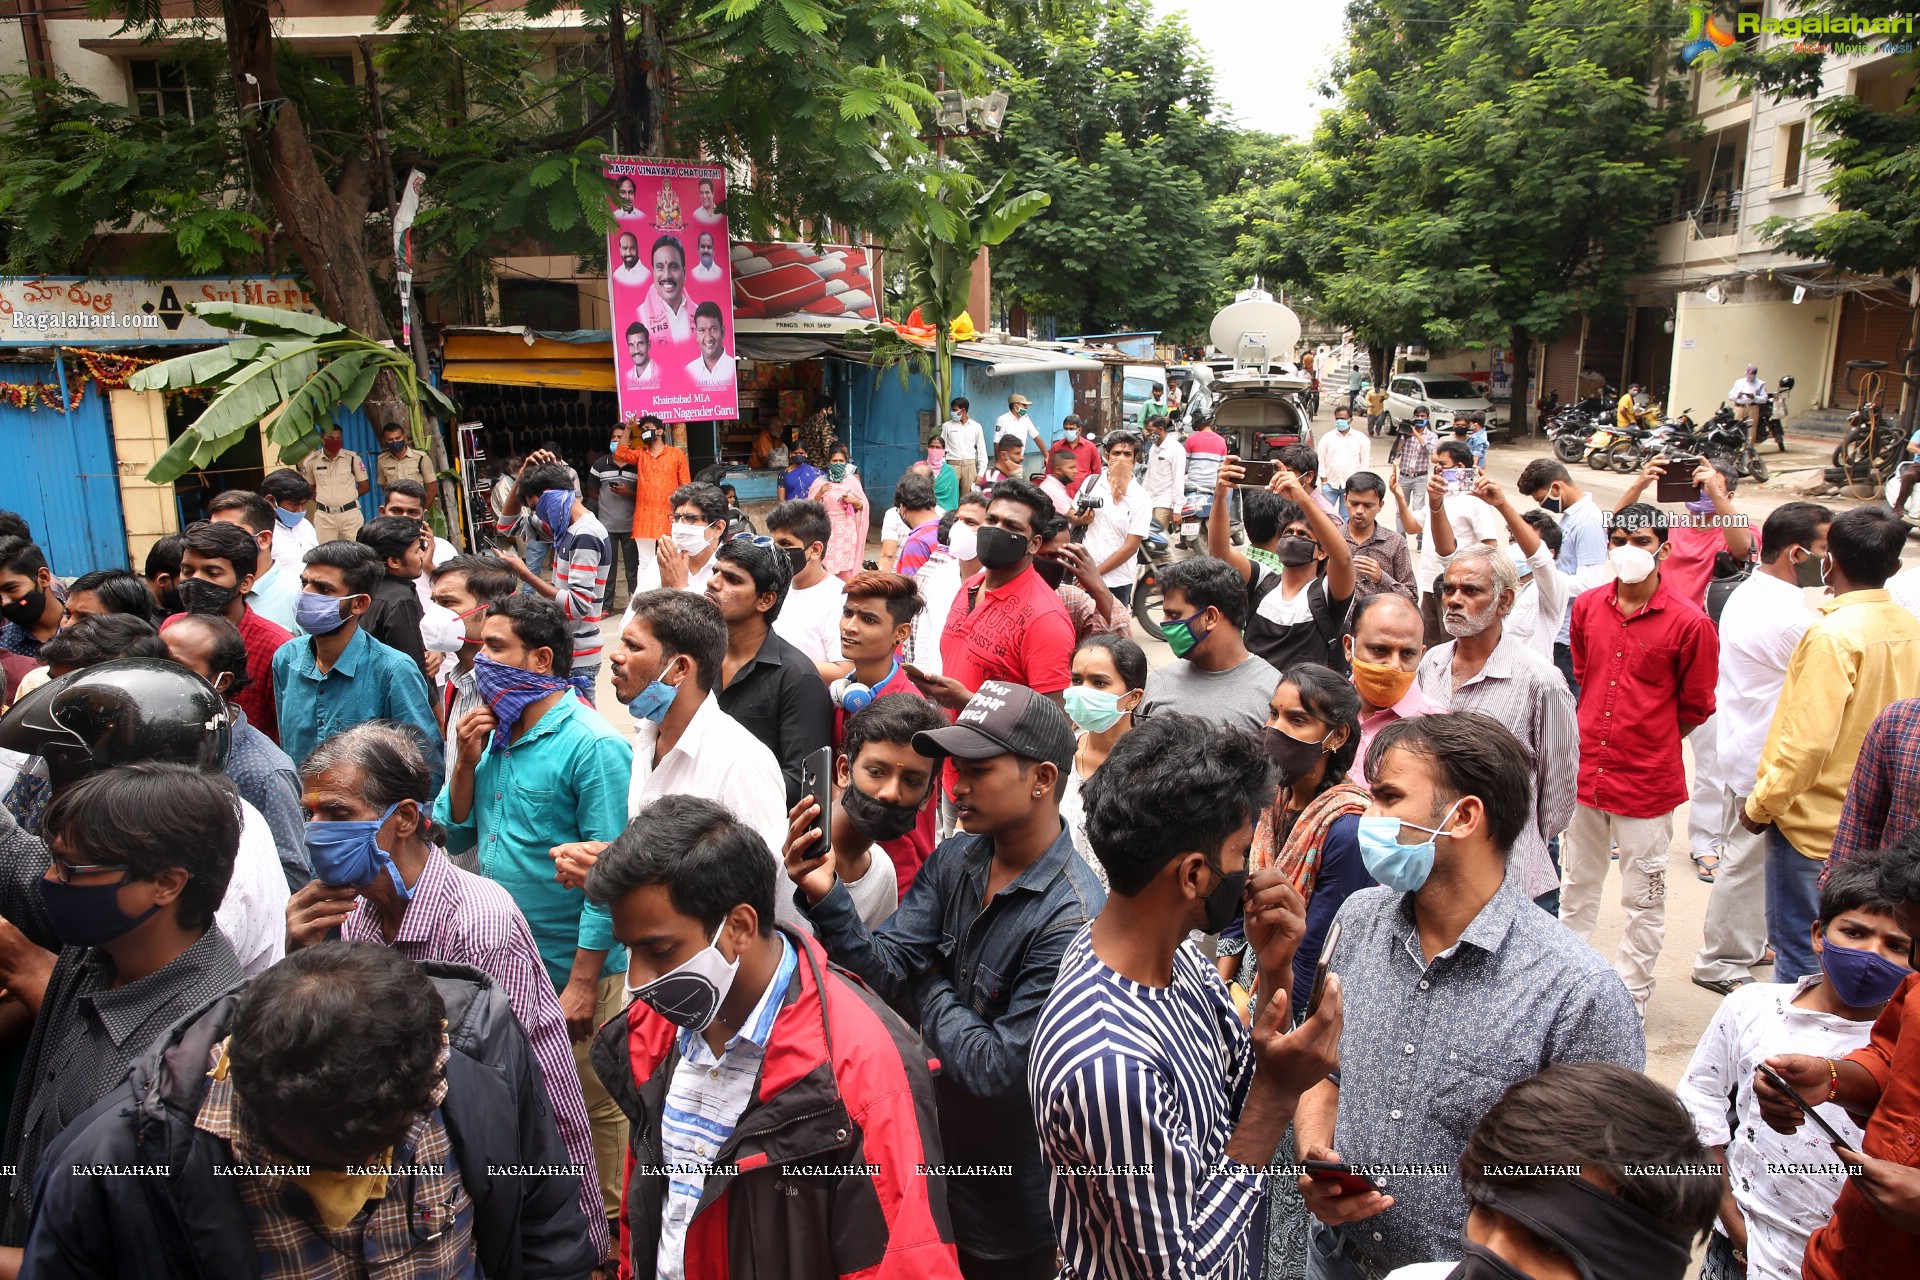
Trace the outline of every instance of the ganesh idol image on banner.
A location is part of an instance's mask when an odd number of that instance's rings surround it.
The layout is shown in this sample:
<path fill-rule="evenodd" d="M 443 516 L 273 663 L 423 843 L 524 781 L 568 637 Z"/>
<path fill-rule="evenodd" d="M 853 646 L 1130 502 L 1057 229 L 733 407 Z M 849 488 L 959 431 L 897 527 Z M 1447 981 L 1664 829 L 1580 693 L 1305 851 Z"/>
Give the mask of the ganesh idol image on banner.
<path fill-rule="evenodd" d="M 731 271 L 725 208 L 725 172 L 720 167 L 695 161 L 603 156 L 612 221 L 607 235 L 609 292 L 620 414 L 628 422 L 647 414 L 682 420 L 728 419 L 738 415 Z"/>

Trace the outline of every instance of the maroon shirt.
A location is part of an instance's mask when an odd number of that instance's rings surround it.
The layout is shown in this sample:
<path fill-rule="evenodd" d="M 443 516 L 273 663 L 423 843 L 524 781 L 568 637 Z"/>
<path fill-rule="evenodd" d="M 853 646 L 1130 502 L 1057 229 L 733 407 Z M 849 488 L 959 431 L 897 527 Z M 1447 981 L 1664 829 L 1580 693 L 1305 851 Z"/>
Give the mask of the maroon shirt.
<path fill-rule="evenodd" d="M 1620 817 L 1651 818 L 1669 814 L 1689 797 L 1680 751 L 1681 729 L 1703 723 L 1714 713 L 1718 658 L 1717 632 L 1701 608 L 1672 589 L 1663 577 L 1647 605 L 1625 618 L 1617 606 L 1617 584 L 1587 590 L 1574 601 L 1569 645 L 1580 692 L 1577 715 L 1580 736 L 1577 799 L 1582 804 Z"/>
<path fill-rule="evenodd" d="M 246 650 L 246 661 L 249 683 L 234 696 L 234 701 L 244 710 L 250 723 L 278 746 L 279 738 L 272 669 L 273 658 L 279 647 L 292 639 L 291 633 L 254 612 L 250 607 L 245 606 L 238 628 Z M 184 614 L 173 614 L 160 626 L 163 631 Z"/>

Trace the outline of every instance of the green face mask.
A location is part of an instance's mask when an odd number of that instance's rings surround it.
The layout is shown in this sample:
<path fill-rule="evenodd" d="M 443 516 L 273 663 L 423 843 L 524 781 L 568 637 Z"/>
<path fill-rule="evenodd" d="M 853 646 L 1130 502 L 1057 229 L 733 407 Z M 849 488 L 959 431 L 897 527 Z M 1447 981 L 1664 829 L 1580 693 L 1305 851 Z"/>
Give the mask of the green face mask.
<path fill-rule="evenodd" d="M 1201 615 L 1197 612 L 1183 619 L 1162 621 L 1162 631 L 1166 642 L 1176 658 L 1184 659 L 1207 637 L 1208 631 L 1196 632 L 1192 623 Z"/>
<path fill-rule="evenodd" d="M 844 462 L 834 462 L 828 464 L 827 473 L 830 480 L 837 483 L 845 479 L 848 465 Z"/>

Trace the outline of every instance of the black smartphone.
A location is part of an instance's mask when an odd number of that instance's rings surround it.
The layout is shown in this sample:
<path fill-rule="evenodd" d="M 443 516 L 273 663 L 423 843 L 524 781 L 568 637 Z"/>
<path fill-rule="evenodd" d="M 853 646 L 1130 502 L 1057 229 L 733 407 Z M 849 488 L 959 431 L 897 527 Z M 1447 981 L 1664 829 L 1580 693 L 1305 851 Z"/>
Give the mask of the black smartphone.
<path fill-rule="evenodd" d="M 1656 484 L 1656 501 L 1664 503 L 1678 502 L 1682 503 L 1697 500 L 1701 495 L 1701 487 L 1693 483 L 1692 476 L 1704 459 L 1697 456 L 1679 456 L 1665 460 L 1664 469 Z"/>
<path fill-rule="evenodd" d="M 1244 473 L 1238 485 L 1263 488 L 1268 487 L 1276 473 L 1276 463 L 1271 460 L 1244 460 L 1237 463 Z"/>
<path fill-rule="evenodd" d="M 1773 1069 L 1763 1062 L 1756 1068 L 1772 1085 L 1789 1099 L 1804 1115 L 1821 1129 L 1833 1144 L 1851 1149 L 1858 1149 L 1854 1144 L 1841 1137 L 1824 1118 L 1819 1115 L 1816 1109 L 1802 1098 L 1798 1091 Z"/>
<path fill-rule="evenodd" d="M 1323 995 L 1330 969 L 1332 955 L 1341 935 L 1342 927 L 1340 921 L 1335 921 L 1329 930 L 1315 967 L 1314 978 L 1304 1016 L 1310 1018 L 1314 1015 Z"/>
<path fill-rule="evenodd" d="M 1307 1159 L 1301 1163 L 1307 1177 L 1317 1181 L 1335 1183 L 1341 1187 L 1344 1195 L 1356 1195 L 1380 1191 L 1379 1186 L 1366 1176 L 1355 1172 L 1344 1162 Z"/>
<path fill-rule="evenodd" d="M 810 795 L 819 808 L 814 827 L 819 833 L 819 838 L 809 851 L 809 857 L 820 857 L 829 850 L 833 755 L 831 746 L 824 746 L 806 756 L 802 763 L 803 791 Z"/>

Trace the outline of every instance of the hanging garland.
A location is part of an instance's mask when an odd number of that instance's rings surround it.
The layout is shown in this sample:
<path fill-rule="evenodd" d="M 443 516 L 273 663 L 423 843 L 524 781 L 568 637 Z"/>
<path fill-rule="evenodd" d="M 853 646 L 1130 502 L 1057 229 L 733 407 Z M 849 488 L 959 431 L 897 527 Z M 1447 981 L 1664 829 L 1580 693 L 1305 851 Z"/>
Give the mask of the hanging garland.
<path fill-rule="evenodd" d="M 42 408 L 70 413 L 79 407 L 84 397 L 88 379 L 96 382 L 103 391 L 124 389 L 134 372 L 156 361 L 136 357 L 115 355 L 83 348 L 61 347 L 61 351 L 73 360 L 73 366 L 68 369 L 64 392 L 58 385 L 38 382 L 32 384 L 0 382 L 0 403 L 18 409 L 37 411 Z"/>

